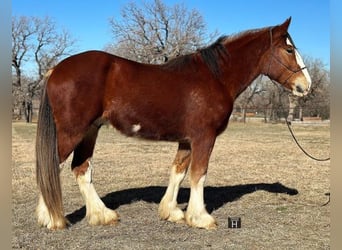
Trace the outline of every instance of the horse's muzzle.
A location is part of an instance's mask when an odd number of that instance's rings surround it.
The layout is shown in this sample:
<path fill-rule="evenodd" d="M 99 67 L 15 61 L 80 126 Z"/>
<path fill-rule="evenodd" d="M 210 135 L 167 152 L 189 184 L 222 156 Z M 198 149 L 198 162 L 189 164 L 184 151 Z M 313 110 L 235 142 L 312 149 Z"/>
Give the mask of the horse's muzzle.
<path fill-rule="evenodd" d="M 308 94 L 310 89 L 310 85 L 304 86 L 303 84 L 299 83 L 297 83 L 293 88 L 292 93 L 297 96 L 304 96 Z"/>

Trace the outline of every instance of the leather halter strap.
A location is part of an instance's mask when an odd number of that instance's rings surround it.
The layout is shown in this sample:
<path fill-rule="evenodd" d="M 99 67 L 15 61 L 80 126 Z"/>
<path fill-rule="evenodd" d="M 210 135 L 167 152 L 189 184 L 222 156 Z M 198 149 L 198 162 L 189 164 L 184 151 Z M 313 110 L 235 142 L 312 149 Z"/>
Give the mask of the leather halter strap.
<path fill-rule="evenodd" d="M 284 64 L 277 56 L 276 57 L 274 53 L 273 40 L 273 36 L 272 31 L 274 27 L 271 27 L 269 30 L 270 35 L 270 39 L 271 57 L 270 62 L 268 67 L 267 74 L 266 75 L 272 80 L 270 81 L 274 81 L 270 76 L 269 74 L 271 66 L 271 65 L 273 61 L 274 60 L 284 67 L 289 71 L 293 73 L 287 78 L 283 84 L 285 85 L 290 78 L 295 74 L 302 71 L 308 67 L 305 66 L 303 67 L 295 70 L 291 69 L 288 65 Z M 297 49 L 295 48 L 294 48 L 295 50 Z"/>

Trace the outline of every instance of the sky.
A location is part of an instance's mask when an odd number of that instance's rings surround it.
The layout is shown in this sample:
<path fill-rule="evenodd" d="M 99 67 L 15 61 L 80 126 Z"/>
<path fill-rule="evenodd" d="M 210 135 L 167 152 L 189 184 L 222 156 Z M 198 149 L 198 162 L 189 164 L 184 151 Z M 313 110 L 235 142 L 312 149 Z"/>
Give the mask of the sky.
<path fill-rule="evenodd" d="M 227 35 L 237 33 L 244 30 L 282 24 L 290 15 L 292 19 L 289 31 L 296 45 L 303 56 L 307 56 L 321 60 L 327 68 L 330 68 L 330 8 L 328 0 L 288 0 L 284 1 L 266 0 L 241 0 L 237 1 L 225 0 L 214 0 L 210 1 L 200 0 L 163 0 L 164 3 L 171 6 L 177 3 L 183 3 L 189 10 L 196 9 L 201 13 L 208 28 L 208 33 L 212 32 L 216 30 L 221 34 Z M 31 16 L 44 17 L 48 16 L 54 19 L 58 27 L 66 29 L 77 41 L 74 51 L 78 52 L 95 49 L 100 50 L 113 41 L 113 37 L 110 30 L 109 19 L 113 17 L 120 18 L 120 10 L 131 0 L 26 0 L 12 0 L 12 15 L 17 16 Z M 137 4 L 143 0 L 138 0 Z"/>

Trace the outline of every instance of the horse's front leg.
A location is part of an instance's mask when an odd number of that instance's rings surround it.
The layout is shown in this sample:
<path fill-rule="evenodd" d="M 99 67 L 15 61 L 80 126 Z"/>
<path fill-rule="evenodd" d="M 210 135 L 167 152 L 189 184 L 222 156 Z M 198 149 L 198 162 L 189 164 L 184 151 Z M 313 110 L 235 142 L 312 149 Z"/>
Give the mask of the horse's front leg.
<path fill-rule="evenodd" d="M 187 224 L 194 227 L 209 229 L 214 229 L 218 226 L 215 220 L 211 215 L 209 215 L 205 207 L 204 200 L 204 184 L 207 172 L 208 164 L 212 149 L 214 145 L 216 136 L 210 134 L 194 140 L 193 140 L 191 145 L 192 151 L 192 160 L 190 172 L 190 182 L 191 188 L 190 197 L 185 217 Z"/>
<path fill-rule="evenodd" d="M 184 214 L 182 210 L 177 207 L 177 198 L 180 185 L 184 178 L 191 160 L 191 148 L 189 143 L 179 143 L 178 150 L 175 159 L 171 168 L 170 175 L 169 183 L 166 191 L 160 203 L 159 208 L 159 215 L 162 219 L 167 220 L 173 222 L 184 222 Z"/>

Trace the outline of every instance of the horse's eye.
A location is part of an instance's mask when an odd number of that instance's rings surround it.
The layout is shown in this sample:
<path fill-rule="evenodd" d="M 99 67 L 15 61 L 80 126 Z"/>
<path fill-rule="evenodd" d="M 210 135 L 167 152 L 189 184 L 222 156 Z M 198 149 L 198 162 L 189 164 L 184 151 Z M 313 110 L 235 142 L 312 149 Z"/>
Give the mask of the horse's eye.
<path fill-rule="evenodd" d="M 294 48 L 290 47 L 289 47 L 285 50 L 290 54 L 292 54 L 294 52 Z"/>

